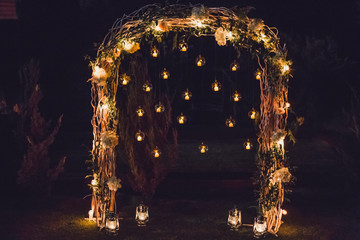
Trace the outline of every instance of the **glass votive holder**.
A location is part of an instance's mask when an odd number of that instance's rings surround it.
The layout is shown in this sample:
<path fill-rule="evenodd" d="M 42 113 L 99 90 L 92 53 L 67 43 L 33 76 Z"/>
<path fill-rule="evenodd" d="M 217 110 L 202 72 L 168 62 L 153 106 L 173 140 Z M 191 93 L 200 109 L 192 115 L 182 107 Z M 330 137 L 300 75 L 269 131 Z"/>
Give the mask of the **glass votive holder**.
<path fill-rule="evenodd" d="M 228 220 L 227 223 L 231 230 L 236 230 L 240 227 L 242 222 L 241 221 L 241 211 L 236 208 L 229 210 Z"/>
<path fill-rule="evenodd" d="M 105 219 L 105 229 L 108 234 L 113 235 L 117 235 L 119 230 L 119 221 L 118 216 L 114 213 L 107 213 Z"/>
<path fill-rule="evenodd" d="M 255 238 L 259 238 L 263 236 L 267 233 L 267 221 L 266 217 L 262 216 L 257 216 L 254 220 L 254 224 L 253 228 L 254 236 Z"/>
<path fill-rule="evenodd" d="M 141 204 L 136 207 L 136 214 L 135 219 L 137 222 L 139 227 L 140 226 L 146 226 L 146 224 L 149 220 L 149 213 L 148 206 L 144 205 L 145 204 Z"/>

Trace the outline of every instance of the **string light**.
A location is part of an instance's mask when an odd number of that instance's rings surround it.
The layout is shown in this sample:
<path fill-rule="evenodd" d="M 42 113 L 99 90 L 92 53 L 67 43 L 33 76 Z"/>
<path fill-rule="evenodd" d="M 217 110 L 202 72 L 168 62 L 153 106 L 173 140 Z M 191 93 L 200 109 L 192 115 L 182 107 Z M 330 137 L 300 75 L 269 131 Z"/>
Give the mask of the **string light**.
<path fill-rule="evenodd" d="M 142 87 L 143 87 L 143 91 L 148 92 L 150 92 L 152 89 L 152 84 L 151 83 L 147 81 L 147 82 L 144 83 Z"/>
<path fill-rule="evenodd" d="M 187 90 L 183 92 L 182 95 L 183 99 L 187 101 L 191 99 L 192 95 L 191 91 L 188 90 L 190 89 L 185 89 Z"/>
<path fill-rule="evenodd" d="M 153 46 L 151 49 L 150 54 L 151 52 L 152 57 L 157 58 L 159 54 L 159 51 L 156 46 Z"/>
<path fill-rule="evenodd" d="M 145 134 L 140 130 L 138 130 L 138 131 L 135 135 L 136 140 L 139 142 L 143 141 L 145 138 Z"/>
<path fill-rule="evenodd" d="M 280 211 L 282 211 L 282 215 L 287 215 L 288 211 L 287 213 L 287 210 L 283 209 Z"/>
<path fill-rule="evenodd" d="M 239 102 L 242 98 L 241 94 L 237 92 L 239 91 L 235 90 L 232 96 L 233 101 L 235 102 Z"/>
<path fill-rule="evenodd" d="M 199 146 L 200 153 L 204 154 L 205 153 L 208 151 L 208 147 L 205 143 L 204 145 L 204 142 L 201 142 L 201 144 Z"/>
<path fill-rule="evenodd" d="M 235 126 L 235 121 L 232 117 L 231 115 L 230 117 L 226 119 L 225 123 L 227 127 L 232 128 Z"/>
<path fill-rule="evenodd" d="M 187 118 L 183 113 L 179 113 L 181 114 L 177 117 L 177 120 L 179 124 L 183 124 L 186 123 L 187 119 Z"/>
<path fill-rule="evenodd" d="M 168 72 L 166 68 L 164 68 L 160 75 L 161 75 L 161 78 L 164 79 L 168 79 L 170 77 L 170 73 Z"/>
<path fill-rule="evenodd" d="M 199 54 L 195 61 L 196 65 L 196 66 L 201 67 L 205 65 L 206 61 L 204 57 L 203 58 L 201 54 Z"/>
<path fill-rule="evenodd" d="M 121 74 L 120 77 L 120 83 L 125 86 L 129 84 L 127 83 L 129 83 L 131 79 L 130 76 L 129 76 L 125 73 L 123 74 Z"/>
<path fill-rule="evenodd" d="M 140 105 L 136 111 L 137 115 L 140 117 L 142 117 L 144 115 L 144 111 L 141 107 Z"/>
<path fill-rule="evenodd" d="M 159 103 L 155 105 L 155 110 L 157 113 L 161 113 L 165 111 L 165 107 L 160 101 Z"/>
<path fill-rule="evenodd" d="M 212 90 L 215 92 L 217 92 L 221 90 L 222 86 L 220 82 L 219 82 L 215 79 L 213 83 L 212 84 Z"/>

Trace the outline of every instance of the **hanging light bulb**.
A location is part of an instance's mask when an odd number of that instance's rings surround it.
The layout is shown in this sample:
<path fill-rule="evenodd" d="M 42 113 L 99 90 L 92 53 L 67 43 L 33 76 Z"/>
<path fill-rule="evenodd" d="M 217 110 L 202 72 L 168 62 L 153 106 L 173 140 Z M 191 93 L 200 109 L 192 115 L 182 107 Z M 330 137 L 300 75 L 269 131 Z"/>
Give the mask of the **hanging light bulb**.
<path fill-rule="evenodd" d="M 205 58 L 200 55 L 202 54 L 199 54 L 195 61 L 196 65 L 196 66 L 200 67 L 204 66 L 206 62 Z"/>
<path fill-rule="evenodd" d="M 150 51 L 150 52 L 152 56 L 152 57 L 157 58 L 159 54 L 159 51 L 156 46 L 153 46 Z"/>
<path fill-rule="evenodd" d="M 142 117 L 144 114 L 144 110 L 140 107 L 142 106 L 139 106 L 136 111 L 137 115 L 140 117 Z"/>
<path fill-rule="evenodd" d="M 129 84 L 127 83 L 129 83 L 131 79 L 130 76 L 129 76 L 125 73 L 123 74 L 121 74 L 120 77 L 120 83 L 125 86 Z"/>
<path fill-rule="evenodd" d="M 262 71 L 259 69 L 255 72 L 255 76 L 256 80 L 260 80 L 262 75 Z"/>
<path fill-rule="evenodd" d="M 290 108 L 291 106 L 292 105 L 288 102 L 285 103 L 285 108 Z"/>
<path fill-rule="evenodd" d="M 248 139 L 244 142 L 244 146 L 245 150 L 251 150 L 253 146 L 250 140 Z"/>
<path fill-rule="evenodd" d="M 217 92 L 221 90 L 222 86 L 220 82 L 219 82 L 215 79 L 211 86 L 212 86 L 212 90 L 215 92 Z"/>
<path fill-rule="evenodd" d="M 253 108 L 249 111 L 248 115 L 250 119 L 255 120 L 257 115 L 257 111 Z"/>
<path fill-rule="evenodd" d="M 186 52 L 188 49 L 188 44 L 184 41 L 186 40 L 182 40 L 178 45 L 178 47 L 179 51 L 184 52 Z"/>
<path fill-rule="evenodd" d="M 282 214 L 283 215 L 287 215 L 288 211 L 287 213 L 287 210 L 283 209 L 281 210 Z"/>
<path fill-rule="evenodd" d="M 235 126 L 235 121 L 232 117 L 231 115 L 230 117 L 226 119 L 225 123 L 227 127 L 231 128 Z"/>
<path fill-rule="evenodd" d="M 140 130 L 138 130 L 138 131 L 135 135 L 136 140 L 139 142 L 143 141 L 145 138 L 145 134 Z"/>
<path fill-rule="evenodd" d="M 287 64 L 283 64 L 282 67 L 282 74 L 286 74 L 285 73 L 290 71 L 290 66 Z"/>
<path fill-rule="evenodd" d="M 160 75 L 161 75 L 161 78 L 164 79 L 168 79 L 170 77 L 170 73 L 168 72 L 166 68 L 164 68 Z"/>
<path fill-rule="evenodd" d="M 250 140 L 248 138 L 244 143 L 243 145 L 246 151 L 247 150 L 251 150 L 253 146 Z"/>
<path fill-rule="evenodd" d="M 143 91 L 148 92 L 150 92 L 152 89 L 152 84 L 151 83 L 147 81 L 147 82 L 144 83 L 142 87 L 143 87 Z"/>
<path fill-rule="evenodd" d="M 235 90 L 232 96 L 233 101 L 235 102 L 239 102 L 242 98 L 241 94 L 237 92 L 239 91 Z"/>
<path fill-rule="evenodd" d="M 161 154 L 161 152 L 157 146 L 152 150 L 152 156 L 155 158 L 159 158 Z"/>
<path fill-rule="evenodd" d="M 177 120 L 179 124 L 183 124 L 186 123 L 187 119 L 187 118 L 183 113 L 179 113 L 181 114 L 177 117 Z"/>
<path fill-rule="evenodd" d="M 230 67 L 231 71 L 236 72 L 234 71 L 238 71 L 240 66 L 239 65 L 237 61 L 235 59 L 230 65 Z"/>
<path fill-rule="evenodd" d="M 189 100 L 191 99 L 192 95 L 191 91 L 188 90 L 190 89 L 185 89 L 187 90 L 183 92 L 182 95 L 183 99 L 188 101 Z"/>
<path fill-rule="evenodd" d="M 205 153 L 208 151 L 208 147 L 205 143 L 204 145 L 204 142 L 201 142 L 201 144 L 199 146 L 200 153 L 204 154 Z"/>
<path fill-rule="evenodd" d="M 155 110 L 157 113 L 161 113 L 165 111 L 165 107 L 160 101 L 159 103 L 155 105 Z"/>

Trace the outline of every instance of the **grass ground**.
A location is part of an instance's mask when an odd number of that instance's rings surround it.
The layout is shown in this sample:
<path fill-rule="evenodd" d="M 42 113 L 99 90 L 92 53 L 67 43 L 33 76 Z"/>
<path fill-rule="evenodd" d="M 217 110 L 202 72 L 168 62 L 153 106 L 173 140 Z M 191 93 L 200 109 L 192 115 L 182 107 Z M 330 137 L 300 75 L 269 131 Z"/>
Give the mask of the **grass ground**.
<path fill-rule="evenodd" d="M 253 153 L 232 152 L 238 146 L 234 141 L 226 142 L 214 138 L 208 142 L 209 147 L 216 146 L 222 151 L 209 152 L 208 158 L 197 157 L 191 154 L 193 146 L 197 145 L 197 140 L 182 141 L 180 146 L 181 158 L 175 172 L 161 184 L 155 197 L 150 204 L 150 221 L 147 227 L 139 228 L 134 219 L 136 205 L 142 200 L 127 189 L 118 191 L 117 204 L 121 219 L 119 235 L 114 237 L 98 231 L 94 223 L 85 220 L 90 203 L 90 198 L 82 198 L 89 192 L 81 178 L 70 178 L 70 173 L 65 174 L 55 189 L 53 198 L 41 200 L 19 193 L 9 197 L 12 199 L 3 206 L 0 230 L 0 239 L 38 240 L 91 239 L 163 240 L 193 240 L 197 239 L 216 240 L 253 239 L 251 227 L 243 227 L 236 231 L 230 231 L 226 223 L 228 210 L 236 205 L 242 210 L 244 223 L 251 223 L 256 214 L 254 206 L 256 205 L 249 172 L 252 168 Z M 293 192 L 290 196 L 291 202 L 284 205 L 288 212 L 277 238 L 269 234 L 266 239 L 307 240 L 353 240 L 360 239 L 360 199 L 350 184 L 343 180 L 346 174 L 334 157 L 332 150 L 321 139 L 299 140 L 298 145 L 293 149 L 291 154 L 296 170 L 297 182 Z M 220 154 L 225 152 L 233 154 Z"/>

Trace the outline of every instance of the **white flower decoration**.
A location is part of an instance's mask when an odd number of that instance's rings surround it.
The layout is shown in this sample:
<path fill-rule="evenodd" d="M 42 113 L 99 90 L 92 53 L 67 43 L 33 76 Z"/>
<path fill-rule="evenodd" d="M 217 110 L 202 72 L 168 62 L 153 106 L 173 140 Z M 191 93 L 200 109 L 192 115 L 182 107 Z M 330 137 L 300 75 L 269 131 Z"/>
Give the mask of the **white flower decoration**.
<path fill-rule="evenodd" d="M 109 178 L 107 182 L 108 187 L 110 191 L 115 191 L 115 192 L 120 188 L 122 187 L 121 183 L 121 179 L 118 179 L 114 176 L 113 176 Z"/>
<path fill-rule="evenodd" d="M 273 186 L 274 185 L 279 182 L 283 182 L 286 183 L 290 181 L 292 176 L 288 169 L 288 168 L 283 167 L 275 171 L 275 172 L 271 174 L 270 178 L 270 182 Z"/>
<path fill-rule="evenodd" d="M 221 27 L 220 27 L 216 30 L 215 34 L 215 38 L 217 42 L 218 45 L 221 46 L 225 46 L 226 44 L 226 40 L 227 32 Z"/>

